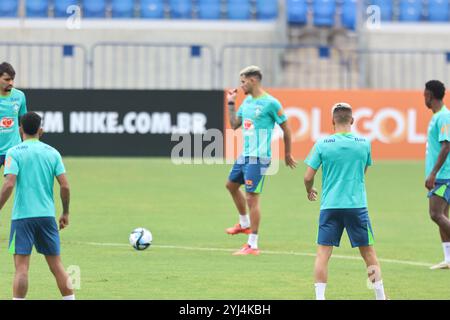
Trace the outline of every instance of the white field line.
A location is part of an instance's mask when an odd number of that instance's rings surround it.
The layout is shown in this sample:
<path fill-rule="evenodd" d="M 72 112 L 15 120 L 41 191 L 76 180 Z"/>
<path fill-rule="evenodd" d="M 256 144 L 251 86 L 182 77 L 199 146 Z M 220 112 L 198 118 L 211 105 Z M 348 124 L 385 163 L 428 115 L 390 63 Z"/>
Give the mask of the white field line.
<path fill-rule="evenodd" d="M 200 251 L 225 252 L 233 252 L 237 249 L 214 248 L 180 246 L 170 245 L 152 245 L 152 247 L 170 249 Z M 383 263 L 389 263 L 407 265 L 424 267 L 428 267 L 432 266 L 432 263 L 398 260 L 392 259 L 388 259 L 380 258 L 379 261 Z M 261 250 L 261 253 L 265 254 L 280 255 L 303 256 L 314 257 L 317 255 L 314 253 L 309 253 L 289 251 L 275 251 Z M 129 247 L 129 244 L 119 243 L 109 243 L 87 242 L 70 242 L 83 245 L 98 246 L 125 247 Z M 362 258 L 358 256 L 353 256 L 337 255 L 333 254 L 332 258 L 352 260 L 361 260 Z"/>

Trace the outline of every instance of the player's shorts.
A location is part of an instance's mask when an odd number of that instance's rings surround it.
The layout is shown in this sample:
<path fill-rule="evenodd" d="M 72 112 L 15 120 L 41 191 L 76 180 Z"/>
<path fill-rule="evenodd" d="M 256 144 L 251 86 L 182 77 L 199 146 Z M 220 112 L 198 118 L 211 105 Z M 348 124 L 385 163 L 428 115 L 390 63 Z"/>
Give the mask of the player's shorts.
<path fill-rule="evenodd" d="M 3 166 L 5 161 L 6 155 L 0 155 L 0 168 Z"/>
<path fill-rule="evenodd" d="M 445 199 L 449 204 L 450 202 L 450 179 L 437 179 L 435 182 L 435 186 L 428 194 L 428 198 L 429 198 L 433 195 L 435 195 Z"/>
<path fill-rule="evenodd" d="M 326 209 L 320 211 L 319 227 L 317 243 L 320 245 L 329 246 L 334 246 L 339 247 L 344 228 L 346 228 L 352 247 L 371 246 L 374 242 L 373 232 L 368 214 L 367 208 L 359 208 L 357 209 Z"/>
<path fill-rule="evenodd" d="M 9 244 L 9 251 L 11 254 L 30 255 L 32 251 L 33 245 L 34 245 L 38 253 L 48 256 L 60 256 L 60 240 L 57 225 L 54 217 L 38 217 L 36 218 L 28 218 L 12 220 Z"/>
<path fill-rule="evenodd" d="M 245 184 L 246 192 L 255 193 L 261 193 L 263 188 L 265 178 L 265 174 L 270 166 L 270 159 L 265 159 L 254 157 L 243 157 L 241 156 L 235 163 L 231 171 L 229 176 L 229 180 L 234 183 Z"/>

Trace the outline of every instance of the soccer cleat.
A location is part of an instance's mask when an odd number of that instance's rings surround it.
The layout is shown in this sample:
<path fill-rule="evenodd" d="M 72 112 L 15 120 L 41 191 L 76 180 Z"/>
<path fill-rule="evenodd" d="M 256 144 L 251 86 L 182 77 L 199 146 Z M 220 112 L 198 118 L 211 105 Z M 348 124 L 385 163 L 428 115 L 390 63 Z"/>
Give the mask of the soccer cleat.
<path fill-rule="evenodd" d="M 235 235 L 240 233 L 249 234 L 251 233 L 251 231 L 250 227 L 246 228 L 242 228 L 240 224 L 236 224 L 236 225 L 230 228 L 227 228 L 226 231 L 227 234 Z"/>
<path fill-rule="evenodd" d="M 255 249 L 251 248 L 249 244 L 245 244 L 240 250 L 233 253 L 234 256 L 243 255 L 258 255 L 260 254 L 260 250 L 259 249 Z"/>
<path fill-rule="evenodd" d="M 440 263 L 430 267 L 431 270 L 446 269 L 450 269 L 450 263 L 444 261 Z"/>

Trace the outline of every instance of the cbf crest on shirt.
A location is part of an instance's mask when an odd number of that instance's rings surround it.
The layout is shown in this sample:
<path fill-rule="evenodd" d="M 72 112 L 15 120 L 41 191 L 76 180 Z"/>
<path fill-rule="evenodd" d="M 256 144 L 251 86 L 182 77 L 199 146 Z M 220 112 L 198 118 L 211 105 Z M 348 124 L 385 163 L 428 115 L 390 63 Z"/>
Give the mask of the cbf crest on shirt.
<path fill-rule="evenodd" d="M 5 155 L 8 149 L 21 143 L 21 139 L 19 131 L 19 117 L 23 116 L 27 111 L 25 94 L 20 90 L 13 88 L 8 96 L 0 96 L 0 155 Z"/>
<path fill-rule="evenodd" d="M 264 94 L 263 96 L 256 98 L 249 96 L 242 103 L 237 113 L 237 116 L 242 118 L 243 135 L 244 143 L 242 156 L 248 157 L 271 158 L 271 143 L 272 133 L 275 123 L 280 125 L 287 120 L 286 116 L 279 101 L 268 94 Z"/>

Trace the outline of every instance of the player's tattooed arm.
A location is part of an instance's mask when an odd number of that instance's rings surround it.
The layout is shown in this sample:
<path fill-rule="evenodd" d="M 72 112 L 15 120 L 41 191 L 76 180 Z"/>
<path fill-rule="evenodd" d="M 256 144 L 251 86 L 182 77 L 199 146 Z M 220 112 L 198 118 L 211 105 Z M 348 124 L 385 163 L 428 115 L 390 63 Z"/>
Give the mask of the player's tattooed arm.
<path fill-rule="evenodd" d="M 59 220 L 59 226 L 60 230 L 63 229 L 69 225 L 69 213 L 70 193 L 70 189 L 69 184 L 67 178 L 65 174 L 62 174 L 56 177 L 56 178 L 60 186 L 60 197 L 62 202 L 63 212 Z"/>
<path fill-rule="evenodd" d="M 432 171 L 428 177 L 425 183 L 425 187 L 429 190 L 433 189 L 435 185 L 435 182 L 437 174 L 445 162 L 450 151 L 450 142 L 448 141 L 445 141 L 441 142 L 441 149 L 438 158 L 434 167 Z"/>
<path fill-rule="evenodd" d="M 237 89 L 232 89 L 234 90 L 229 90 L 227 94 L 227 100 L 229 115 L 230 126 L 235 130 L 239 128 L 242 124 L 242 118 L 236 116 L 235 104 L 237 93 Z"/>

